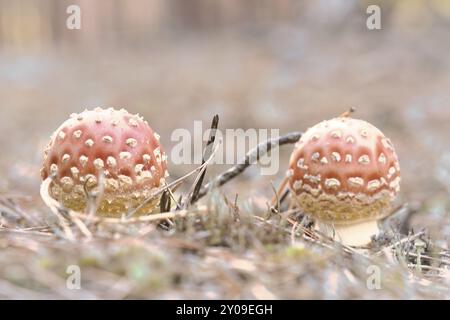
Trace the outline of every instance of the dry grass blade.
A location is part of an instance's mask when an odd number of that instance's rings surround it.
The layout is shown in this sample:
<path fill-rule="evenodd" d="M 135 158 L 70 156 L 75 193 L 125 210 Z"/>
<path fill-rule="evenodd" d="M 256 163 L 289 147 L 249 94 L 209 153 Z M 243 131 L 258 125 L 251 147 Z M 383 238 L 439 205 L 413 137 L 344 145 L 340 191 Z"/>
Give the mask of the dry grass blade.
<path fill-rule="evenodd" d="M 202 168 L 196 178 L 192 186 L 191 185 L 191 189 L 188 194 L 189 195 L 193 195 L 195 193 L 195 189 L 201 180 L 203 180 L 203 176 L 202 176 L 205 171 L 207 166 L 212 160 L 217 151 L 221 144 L 220 140 L 219 143 L 215 146 L 208 159 L 203 163 Z M 190 205 L 192 205 L 195 201 L 192 200 L 195 198 L 191 198 L 191 200 L 189 200 L 189 196 L 185 199 L 184 203 L 184 207 L 185 209 Z M 198 199 L 198 196 L 195 197 Z"/>
<path fill-rule="evenodd" d="M 174 193 L 173 192 L 170 188 L 167 188 L 167 191 L 170 196 L 170 197 L 175 204 L 176 204 L 176 208 L 177 210 L 181 209 L 180 201 L 178 201 L 175 197 Z M 168 211 L 170 210 L 170 205 L 169 208 L 167 211 Z M 166 211 L 162 211 L 162 212 L 166 212 Z M 167 182 L 166 185 L 167 187 Z"/>
<path fill-rule="evenodd" d="M 74 223 L 79 229 L 86 238 L 91 239 L 93 236 L 86 225 L 81 221 L 79 217 L 74 216 L 71 210 L 66 209 L 61 206 L 57 201 L 50 197 L 48 193 L 49 187 L 53 180 L 49 177 L 44 181 L 42 182 L 40 191 L 41 197 L 46 204 L 57 217 L 60 224 L 62 228 L 68 239 L 74 240 L 74 236 L 67 222 L 70 221 Z M 92 214 L 88 214 L 87 217 L 92 217 Z"/>
<path fill-rule="evenodd" d="M 99 174 L 98 181 L 98 190 L 94 192 L 89 191 L 87 187 L 87 183 L 88 184 L 90 179 L 87 179 L 85 183 L 84 184 L 84 189 L 87 201 L 86 212 L 89 216 L 93 216 L 97 213 L 96 212 L 99 205 L 104 192 L 105 184 L 105 176 L 103 171 L 102 170 Z"/>
<path fill-rule="evenodd" d="M 374 255 L 383 255 L 385 250 L 387 249 L 391 250 L 401 245 L 412 241 L 416 239 L 425 235 L 425 230 L 422 230 L 416 234 L 403 238 L 400 240 L 390 245 L 385 247 L 381 250 L 375 253 Z"/>
<path fill-rule="evenodd" d="M 169 191 L 171 189 L 166 189 L 168 190 L 164 191 L 161 197 L 160 204 L 160 212 L 162 213 L 170 211 L 171 203 L 171 197 Z"/>
<path fill-rule="evenodd" d="M 64 233 L 66 238 L 71 241 L 76 240 L 71 229 L 68 225 L 66 218 L 63 216 L 66 216 L 67 212 L 65 209 L 60 206 L 58 202 L 49 196 L 48 192 L 50 185 L 53 181 L 51 177 L 49 177 L 41 183 L 40 193 L 41 197 L 46 204 L 51 210 L 53 214 L 57 217 L 59 223 Z"/>
<path fill-rule="evenodd" d="M 421 255 L 412 252 L 408 252 L 407 255 L 413 257 L 428 260 L 432 261 L 437 262 L 444 265 L 449 265 L 450 267 L 450 261 L 446 259 L 442 259 L 434 257 L 428 256 L 429 255 L 419 254 Z"/>
<path fill-rule="evenodd" d="M 203 164 L 188 173 L 172 182 L 169 184 L 165 184 L 165 186 L 159 188 L 148 197 L 145 201 L 135 208 L 129 212 L 128 217 L 131 217 L 138 211 L 142 208 L 149 202 L 153 200 L 158 196 L 168 189 L 172 189 L 174 190 L 180 185 L 187 179 L 191 176 L 197 172 L 201 171 L 205 167 L 206 167 L 211 160 L 214 154 L 212 154 L 210 158 Z"/>
<path fill-rule="evenodd" d="M 210 129 L 210 135 L 207 144 L 203 153 L 202 164 L 205 164 L 206 160 L 212 156 L 213 152 L 213 148 L 216 137 L 217 130 L 219 121 L 219 116 L 215 115 L 213 118 Z M 206 172 L 206 165 L 203 170 L 199 174 L 191 190 L 185 200 L 185 208 L 198 200 L 199 195 L 204 179 Z"/>
<path fill-rule="evenodd" d="M 85 214 L 62 208 L 58 202 L 49 196 L 48 191 L 49 186 L 52 181 L 49 177 L 41 185 L 41 197 L 46 204 L 59 219 L 65 229 L 63 230 L 73 236 L 70 238 L 74 240 L 73 234 L 67 224 L 66 219 L 70 219 L 78 218 L 85 221 L 98 223 L 127 224 L 150 222 L 155 222 L 166 219 L 185 216 L 190 212 L 189 210 L 173 211 L 169 212 L 136 217 L 127 218 L 124 216 L 120 218 L 113 218 L 93 216 L 89 216 Z M 205 205 L 195 209 L 195 212 L 204 213 L 207 211 Z M 62 217 L 61 211 L 63 213 L 67 218 Z"/>
<path fill-rule="evenodd" d="M 39 221 L 29 214 L 24 210 L 21 209 L 17 204 L 12 197 L 1 197 L 0 200 L 0 206 L 1 206 L 14 215 L 20 216 L 24 218 L 31 226 L 39 224 Z"/>
<path fill-rule="evenodd" d="M 279 210 L 282 200 L 282 197 L 284 200 L 284 193 L 283 195 L 286 186 L 288 182 L 288 178 L 285 177 L 281 183 L 277 190 L 275 190 L 274 195 L 271 201 L 272 208 L 276 206 L 277 210 Z"/>
<path fill-rule="evenodd" d="M 163 213 L 157 213 L 145 216 L 134 217 L 126 219 L 127 218 L 118 218 L 96 217 L 91 218 L 93 222 L 114 224 L 131 224 L 142 223 L 157 222 L 162 220 L 171 219 L 178 217 L 185 217 L 188 213 L 192 212 L 193 213 L 206 214 L 208 211 L 206 206 L 201 206 L 193 210 L 189 210 L 185 209 L 176 211 L 172 211 Z M 83 218 L 88 218 L 84 215 L 79 213 L 73 212 L 72 214 L 78 217 Z"/>

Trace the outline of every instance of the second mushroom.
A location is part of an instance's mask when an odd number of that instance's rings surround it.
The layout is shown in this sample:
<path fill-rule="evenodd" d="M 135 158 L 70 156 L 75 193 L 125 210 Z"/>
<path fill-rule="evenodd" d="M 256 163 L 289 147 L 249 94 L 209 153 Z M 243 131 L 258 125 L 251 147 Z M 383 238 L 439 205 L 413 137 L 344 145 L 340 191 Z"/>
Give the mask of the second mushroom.
<path fill-rule="evenodd" d="M 371 237 L 379 232 L 377 220 L 389 215 L 391 211 L 391 204 L 399 191 L 400 183 L 400 169 L 398 159 L 392 143 L 381 131 L 366 121 L 355 119 L 346 116 L 342 116 L 330 120 L 324 121 L 308 129 L 296 145 L 290 159 L 290 167 L 287 173 L 291 190 L 295 195 L 296 204 L 307 214 L 316 219 L 316 228 L 329 236 L 345 244 L 357 246 L 369 244 Z"/>

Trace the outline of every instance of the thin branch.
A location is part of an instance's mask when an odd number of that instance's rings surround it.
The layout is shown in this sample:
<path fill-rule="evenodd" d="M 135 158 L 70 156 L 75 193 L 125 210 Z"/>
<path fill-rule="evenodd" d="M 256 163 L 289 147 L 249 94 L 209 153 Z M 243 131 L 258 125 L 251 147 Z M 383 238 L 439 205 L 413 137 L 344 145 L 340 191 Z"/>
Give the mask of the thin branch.
<path fill-rule="evenodd" d="M 214 185 L 219 187 L 223 185 L 242 173 L 244 171 L 251 165 L 258 161 L 260 158 L 262 156 L 269 152 L 273 147 L 280 146 L 286 144 L 291 144 L 295 143 L 299 140 L 302 135 L 302 132 L 293 132 L 283 136 L 272 139 L 261 143 L 257 146 L 248 152 L 243 160 L 238 164 L 229 169 L 221 174 L 211 182 L 205 185 L 199 192 L 197 200 L 201 198 L 206 195 L 210 188 Z"/>
<path fill-rule="evenodd" d="M 339 116 L 340 117 L 350 117 L 351 115 L 352 114 L 356 112 L 356 108 L 352 107 L 350 107 L 349 110 L 346 111 Z"/>

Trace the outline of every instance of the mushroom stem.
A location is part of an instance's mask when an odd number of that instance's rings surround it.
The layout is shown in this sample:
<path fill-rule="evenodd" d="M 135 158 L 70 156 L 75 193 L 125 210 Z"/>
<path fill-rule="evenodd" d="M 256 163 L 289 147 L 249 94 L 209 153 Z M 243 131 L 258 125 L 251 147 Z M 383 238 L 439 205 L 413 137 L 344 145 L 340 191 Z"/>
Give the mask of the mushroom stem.
<path fill-rule="evenodd" d="M 316 223 L 316 228 L 321 232 L 333 239 L 342 243 L 343 244 L 351 246 L 363 246 L 369 244 L 372 236 L 378 234 L 379 230 L 378 224 L 376 220 L 372 220 L 356 224 L 346 225 L 332 225 L 321 223 Z"/>

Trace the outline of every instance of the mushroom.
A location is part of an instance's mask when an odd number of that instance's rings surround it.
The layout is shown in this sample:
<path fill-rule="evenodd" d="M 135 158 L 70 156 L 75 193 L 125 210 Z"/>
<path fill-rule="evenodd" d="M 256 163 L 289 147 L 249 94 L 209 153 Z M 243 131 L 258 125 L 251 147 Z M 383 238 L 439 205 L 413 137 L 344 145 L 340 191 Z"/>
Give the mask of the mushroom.
<path fill-rule="evenodd" d="M 367 245 L 371 241 L 371 237 L 379 232 L 377 221 L 389 215 L 391 211 L 391 205 L 399 191 L 400 181 L 400 169 L 398 159 L 392 143 L 376 127 L 365 121 L 351 118 L 346 115 L 322 122 L 308 129 L 297 143 L 290 159 L 290 167 L 287 173 L 290 187 L 298 206 L 307 214 L 316 219 L 316 229 L 346 245 L 359 246 Z"/>
<path fill-rule="evenodd" d="M 119 110 L 95 108 L 78 114 L 73 114 L 53 133 L 44 153 L 44 159 L 41 174 L 43 180 L 52 179 L 49 190 L 49 195 L 67 208 L 77 211 L 84 211 L 87 205 L 86 191 L 102 193 L 97 208 L 97 213 L 104 216 L 116 216 L 135 208 L 139 207 L 138 214 L 148 213 L 156 207 L 158 199 L 145 203 L 154 190 L 165 183 L 165 179 L 168 175 L 167 166 L 167 157 L 159 142 L 160 138 L 139 115 L 132 115 L 123 109 Z"/>

